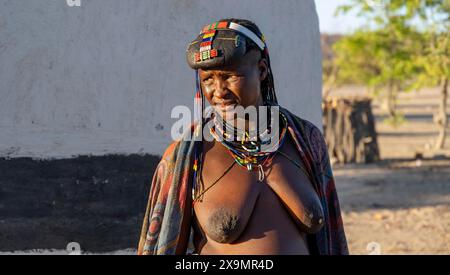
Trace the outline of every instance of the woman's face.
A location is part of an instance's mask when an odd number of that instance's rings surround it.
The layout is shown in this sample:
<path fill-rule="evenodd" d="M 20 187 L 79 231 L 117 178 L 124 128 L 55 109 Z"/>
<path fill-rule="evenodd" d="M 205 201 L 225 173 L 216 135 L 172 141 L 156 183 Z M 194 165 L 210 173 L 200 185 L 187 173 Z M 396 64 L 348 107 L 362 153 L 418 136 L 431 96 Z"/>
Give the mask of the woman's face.
<path fill-rule="evenodd" d="M 213 108 L 226 120 L 234 120 L 234 114 L 233 109 L 237 106 L 241 106 L 245 108 L 249 106 L 259 106 L 263 104 L 263 99 L 261 93 L 261 81 L 266 78 L 268 69 L 267 62 L 263 57 L 261 60 L 261 55 L 259 51 L 253 50 L 247 53 L 242 59 L 227 66 L 215 69 L 205 70 L 199 70 L 199 77 L 203 92 L 206 98 Z"/>

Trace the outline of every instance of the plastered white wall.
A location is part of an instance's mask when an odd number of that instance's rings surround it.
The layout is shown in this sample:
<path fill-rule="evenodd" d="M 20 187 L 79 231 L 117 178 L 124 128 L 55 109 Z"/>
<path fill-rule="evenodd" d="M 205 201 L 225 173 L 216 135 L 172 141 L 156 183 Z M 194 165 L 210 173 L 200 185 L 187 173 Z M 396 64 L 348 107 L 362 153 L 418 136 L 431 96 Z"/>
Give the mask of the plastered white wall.
<path fill-rule="evenodd" d="M 169 143 L 171 125 L 177 120 L 170 117 L 173 106 L 182 104 L 193 108 L 194 84 L 194 74 L 185 62 L 185 48 L 204 25 L 221 18 L 234 17 L 251 19 L 259 25 L 266 37 L 270 52 L 278 96 L 281 104 L 302 117 L 311 121 L 321 128 L 321 59 L 319 25 L 313 0 L 105 0 L 81 0 L 81 7 L 69 7 L 65 0 L 0 0 L 0 157 L 62 158 L 88 154 L 92 155 L 142 153 L 160 154 Z"/>

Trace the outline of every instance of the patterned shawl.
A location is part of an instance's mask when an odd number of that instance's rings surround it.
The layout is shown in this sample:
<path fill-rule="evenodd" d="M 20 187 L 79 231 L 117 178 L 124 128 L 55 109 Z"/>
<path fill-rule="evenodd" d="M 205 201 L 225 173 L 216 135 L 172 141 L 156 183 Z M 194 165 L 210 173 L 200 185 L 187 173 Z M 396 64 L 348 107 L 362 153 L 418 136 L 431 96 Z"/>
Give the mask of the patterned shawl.
<path fill-rule="evenodd" d="M 173 142 L 167 149 L 157 167 L 153 178 L 148 202 L 141 233 L 138 250 L 139 255 L 187 254 L 191 230 L 192 206 L 191 189 L 193 178 L 193 171 L 194 149 L 198 141 L 183 141 Z M 319 129 L 310 122 L 294 115 L 280 106 L 280 110 L 288 119 L 288 130 L 295 143 L 307 172 L 311 175 L 314 188 L 320 199 L 324 211 L 325 223 L 321 230 L 314 234 L 308 235 L 308 242 L 312 254 L 329 255 L 336 255 L 349 254 L 332 170 L 325 141 Z M 192 125 L 191 133 L 199 126 Z"/>

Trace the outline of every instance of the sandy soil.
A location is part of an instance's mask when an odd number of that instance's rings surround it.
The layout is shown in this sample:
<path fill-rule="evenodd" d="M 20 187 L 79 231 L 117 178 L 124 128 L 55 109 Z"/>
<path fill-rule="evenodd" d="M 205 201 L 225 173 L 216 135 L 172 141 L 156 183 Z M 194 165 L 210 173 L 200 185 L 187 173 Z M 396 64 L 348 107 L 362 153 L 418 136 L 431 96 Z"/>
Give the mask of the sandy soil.
<path fill-rule="evenodd" d="M 381 156 L 384 160 L 376 164 L 335 166 L 334 170 L 350 252 L 354 254 L 450 254 L 450 137 L 446 143 L 445 150 L 433 151 L 432 146 L 438 132 L 433 122 L 433 112 L 438 108 L 438 90 L 430 89 L 419 93 L 413 92 L 401 96 L 399 100 L 399 110 L 405 115 L 407 122 L 397 127 L 383 124 L 384 117 L 380 102 L 374 102 L 374 113 L 377 117 L 376 122 Z M 424 160 L 414 160 L 416 153 L 423 154 Z"/>

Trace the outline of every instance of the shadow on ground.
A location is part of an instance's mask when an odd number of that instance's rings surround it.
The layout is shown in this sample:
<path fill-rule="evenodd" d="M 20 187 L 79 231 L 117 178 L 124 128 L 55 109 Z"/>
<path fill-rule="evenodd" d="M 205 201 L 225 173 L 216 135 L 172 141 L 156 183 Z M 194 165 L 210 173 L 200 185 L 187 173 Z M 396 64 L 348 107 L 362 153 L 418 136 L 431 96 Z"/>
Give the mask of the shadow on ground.
<path fill-rule="evenodd" d="M 347 211 L 361 211 L 377 209 L 402 209 L 427 206 L 444 205 L 450 205 L 450 159 L 442 157 L 430 159 L 394 159 L 386 160 L 373 164 L 354 164 L 334 167 L 334 173 L 342 210 Z"/>

